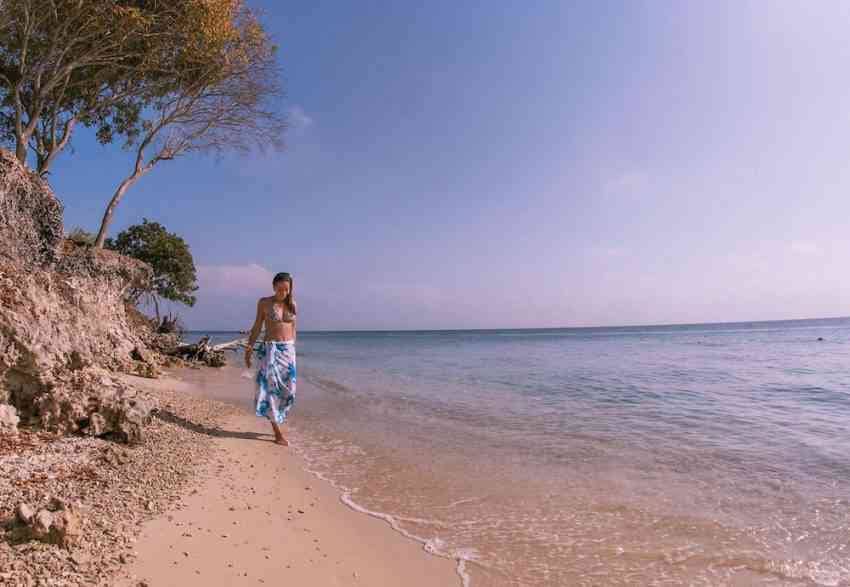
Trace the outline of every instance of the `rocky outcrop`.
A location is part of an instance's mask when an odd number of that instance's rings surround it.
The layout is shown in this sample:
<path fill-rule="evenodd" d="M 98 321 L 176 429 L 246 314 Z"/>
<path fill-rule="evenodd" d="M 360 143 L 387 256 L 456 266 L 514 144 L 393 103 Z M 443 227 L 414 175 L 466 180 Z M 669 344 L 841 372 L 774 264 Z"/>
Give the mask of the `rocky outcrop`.
<path fill-rule="evenodd" d="M 74 546 L 79 540 L 82 533 L 82 521 L 77 507 L 63 500 L 55 498 L 50 501 L 47 507 L 36 511 L 27 503 L 20 503 L 16 509 L 16 528 L 13 528 L 14 539 L 18 541 L 36 540 L 66 547 Z"/>
<path fill-rule="evenodd" d="M 26 397 L 15 397 L 24 413 L 30 416 L 24 423 L 45 429 L 63 433 L 83 433 L 95 436 L 107 436 L 123 442 L 133 443 L 141 440 L 144 427 L 150 422 L 150 415 L 155 403 L 146 395 L 128 386 L 102 369 L 92 367 L 58 375 L 45 391 Z"/>
<path fill-rule="evenodd" d="M 0 149 L 0 404 L 9 403 L 16 408 L 22 424 L 60 432 L 80 431 L 132 441 L 138 439 L 150 408 L 150 403 L 109 376 L 106 370 L 156 375 L 155 367 L 148 361 L 135 360 L 132 351 L 146 348 L 145 342 L 128 323 L 124 298 L 128 288 L 142 286 L 152 278 L 148 265 L 110 251 L 92 249 L 63 239 L 62 206 L 44 180 L 24 169 L 9 153 Z"/>
<path fill-rule="evenodd" d="M 63 237 L 62 215 L 63 209 L 61 204 L 52 194 L 47 184 L 36 175 L 29 172 L 7 151 L 0 149 L 0 263 L 9 262 L 19 266 L 40 267 L 48 266 L 55 261 L 58 253 L 58 246 Z"/>

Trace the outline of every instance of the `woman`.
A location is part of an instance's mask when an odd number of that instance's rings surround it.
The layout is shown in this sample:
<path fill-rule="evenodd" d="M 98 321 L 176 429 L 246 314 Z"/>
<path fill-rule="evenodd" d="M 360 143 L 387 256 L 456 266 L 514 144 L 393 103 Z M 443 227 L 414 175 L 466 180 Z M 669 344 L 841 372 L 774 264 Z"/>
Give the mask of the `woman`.
<path fill-rule="evenodd" d="M 255 412 L 258 417 L 265 417 L 269 419 L 274 430 L 275 442 L 288 447 L 288 442 L 281 433 L 279 426 L 283 424 L 294 403 L 296 390 L 296 354 L 295 349 L 296 327 L 296 306 L 293 293 L 293 280 L 289 273 L 282 272 L 274 276 L 272 284 L 275 294 L 258 300 L 255 321 L 251 329 L 245 355 L 245 365 L 251 367 L 254 344 L 264 324 L 266 337 L 258 350 L 258 360 L 256 382 Z"/>

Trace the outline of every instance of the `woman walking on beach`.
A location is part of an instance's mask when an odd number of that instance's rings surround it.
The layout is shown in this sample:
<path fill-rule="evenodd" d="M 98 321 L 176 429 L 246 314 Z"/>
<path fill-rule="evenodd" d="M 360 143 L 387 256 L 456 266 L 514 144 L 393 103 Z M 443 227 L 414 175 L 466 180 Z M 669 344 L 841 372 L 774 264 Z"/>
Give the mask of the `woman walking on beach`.
<path fill-rule="evenodd" d="M 288 447 L 288 442 L 281 433 L 280 429 L 294 403 L 296 390 L 296 353 L 295 349 L 296 327 L 296 304 L 294 298 L 292 275 L 282 272 L 275 275 L 272 284 L 275 295 L 258 299 L 256 317 L 250 332 L 248 343 L 245 353 L 245 365 L 251 367 L 254 344 L 260 332 L 261 328 L 265 327 L 265 338 L 258 350 L 258 361 L 256 379 L 255 413 L 259 417 L 269 418 L 274 431 L 276 443 Z"/>

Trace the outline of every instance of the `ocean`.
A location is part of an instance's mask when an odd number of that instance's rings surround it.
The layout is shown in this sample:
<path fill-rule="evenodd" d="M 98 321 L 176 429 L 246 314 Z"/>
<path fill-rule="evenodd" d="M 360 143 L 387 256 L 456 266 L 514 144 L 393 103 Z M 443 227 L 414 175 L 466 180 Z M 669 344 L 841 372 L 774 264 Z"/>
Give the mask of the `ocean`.
<path fill-rule="evenodd" d="M 459 576 L 469 585 L 850 585 L 850 319 L 643 327 L 472 331 L 304 332 L 298 335 L 299 395 L 287 428 L 294 446 L 313 472 L 338 486 L 351 506 L 381 516 L 434 553 L 457 560 Z M 237 333 L 211 333 L 215 341 L 237 338 Z M 245 386 L 246 407 L 250 382 L 236 377 L 233 384 Z M 243 369 L 233 354 L 232 375 Z"/>

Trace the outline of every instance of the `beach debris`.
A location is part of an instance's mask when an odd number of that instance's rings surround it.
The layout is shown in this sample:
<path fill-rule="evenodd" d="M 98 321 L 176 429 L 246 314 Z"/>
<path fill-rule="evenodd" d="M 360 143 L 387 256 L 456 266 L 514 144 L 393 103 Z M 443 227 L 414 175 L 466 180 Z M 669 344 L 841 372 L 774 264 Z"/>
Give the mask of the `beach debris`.
<path fill-rule="evenodd" d="M 223 367 L 226 363 L 224 352 L 226 345 L 214 345 L 210 344 L 210 336 L 204 336 L 197 342 L 190 344 L 182 344 L 167 352 L 168 355 L 175 356 L 188 361 L 200 362 L 212 367 Z"/>

